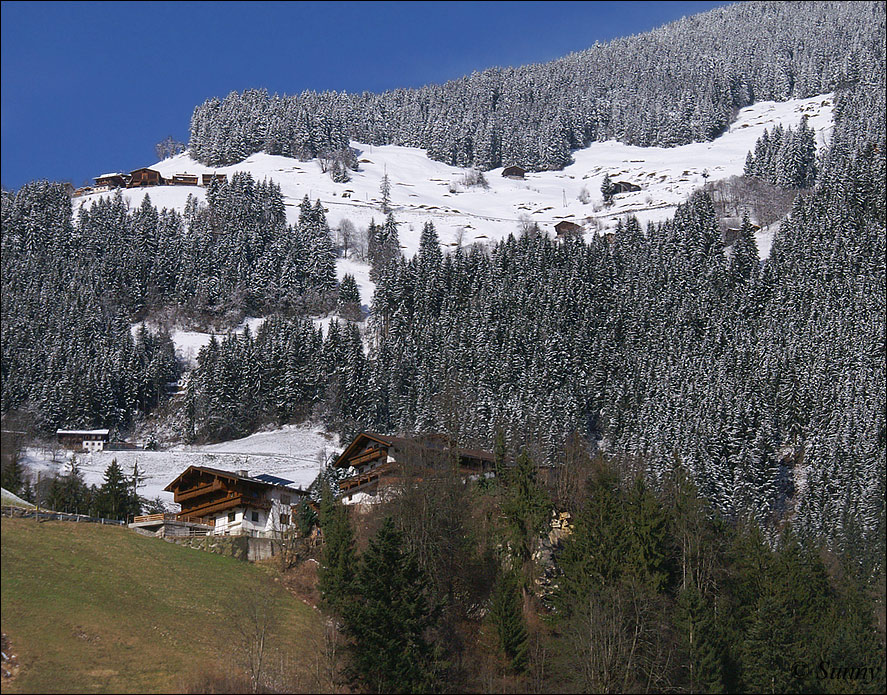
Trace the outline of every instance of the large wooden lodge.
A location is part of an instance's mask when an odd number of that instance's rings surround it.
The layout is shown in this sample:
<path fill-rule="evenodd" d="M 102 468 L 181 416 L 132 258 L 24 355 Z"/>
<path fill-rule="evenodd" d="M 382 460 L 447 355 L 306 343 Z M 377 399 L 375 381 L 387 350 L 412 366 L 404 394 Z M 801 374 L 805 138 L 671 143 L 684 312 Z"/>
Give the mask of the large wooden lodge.
<path fill-rule="evenodd" d="M 463 476 L 492 476 L 494 471 L 494 457 L 492 453 L 479 450 L 459 448 L 445 435 L 426 435 L 407 438 L 361 432 L 335 461 L 334 466 L 344 472 L 345 476 L 338 483 L 343 502 L 358 502 L 369 496 L 383 495 L 409 478 L 416 479 L 440 470 L 452 470 Z"/>
<path fill-rule="evenodd" d="M 173 493 L 175 502 L 181 505 L 181 510 L 176 516 L 176 521 L 204 525 L 212 535 L 243 535 L 259 537 L 275 537 L 288 528 L 293 521 L 294 508 L 307 493 L 288 480 L 265 474 L 252 477 L 244 470 L 235 472 L 200 466 L 190 466 L 163 490 Z"/>

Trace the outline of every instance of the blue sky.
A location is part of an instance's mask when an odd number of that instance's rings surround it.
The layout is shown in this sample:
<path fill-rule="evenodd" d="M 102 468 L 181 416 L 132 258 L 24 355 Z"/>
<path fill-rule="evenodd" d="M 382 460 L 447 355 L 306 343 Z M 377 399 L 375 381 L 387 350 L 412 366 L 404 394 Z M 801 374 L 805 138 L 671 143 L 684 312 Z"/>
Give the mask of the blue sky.
<path fill-rule="evenodd" d="M 4 188 L 13 189 L 32 179 L 69 180 L 78 185 L 101 173 L 113 170 L 129 170 L 155 162 L 154 144 L 169 135 L 186 142 L 192 109 L 207 98 L 256 86 L 287 95 L 307 90 L 379 91 L 442 82 L 485 68 L 547 61 L 616 37 L 639 33 L 681 17 L 728 3 L 722 2 L 328 2 L 313 3 L 240 2 L 2 2 L 2 58 L 2 165 L 0 179 Z"/>

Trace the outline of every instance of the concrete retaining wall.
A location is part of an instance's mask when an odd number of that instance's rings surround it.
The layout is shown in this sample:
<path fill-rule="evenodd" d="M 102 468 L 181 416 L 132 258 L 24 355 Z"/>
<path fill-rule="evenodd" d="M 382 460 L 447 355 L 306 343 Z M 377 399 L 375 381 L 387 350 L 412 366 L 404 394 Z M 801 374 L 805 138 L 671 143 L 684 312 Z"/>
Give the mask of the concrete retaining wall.
<path fill-rule="evenodd" d="M 174 537 L 164 537 L 166 541 L 234 558 L 239 560 L 253 562 L 266 559 L 275 555 L 274 541 L 272 539 L 243 536 L 203 536 L 199 537 L 178 538 Z"/>

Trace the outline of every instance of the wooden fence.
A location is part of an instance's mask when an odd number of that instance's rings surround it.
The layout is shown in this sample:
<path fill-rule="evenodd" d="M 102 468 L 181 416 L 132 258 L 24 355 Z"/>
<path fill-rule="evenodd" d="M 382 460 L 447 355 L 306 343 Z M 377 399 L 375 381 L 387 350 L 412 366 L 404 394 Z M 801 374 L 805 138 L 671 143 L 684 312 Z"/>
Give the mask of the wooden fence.
<path fill-rule="evenodd" d="M 40 510 L 36 508 L 28 508 L 3 505 L 0 509 L 0 515 L 8 517 L 27 518 L 32 518 L 38 521 L 47 520 L 54 520 L 74 522 L 95 523 L 99 523 L 105 525 L 114 525 L 125 526 L 127 522 L 123 521 L 90 516 L 45 510 Z"/>

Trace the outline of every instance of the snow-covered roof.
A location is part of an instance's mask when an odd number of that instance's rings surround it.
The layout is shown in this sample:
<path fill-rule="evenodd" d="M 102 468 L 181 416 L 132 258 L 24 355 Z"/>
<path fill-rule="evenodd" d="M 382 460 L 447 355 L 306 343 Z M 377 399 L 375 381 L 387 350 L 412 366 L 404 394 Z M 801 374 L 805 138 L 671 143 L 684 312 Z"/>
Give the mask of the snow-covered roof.
<path fill-rule="evenodd" d="M 59 429 L 56 433 L 58 435 L 78 435 L 109 436 L 109 429 L 83 430 L 63 430 Z"/>
<path fill-rule="evenodd" d="M 120 172 L 114 172 L 112 173 L 108 173 L 102 174 L 95 178 L 99 179 L 113 177 L 124 176 L 126 175 Z"/>

